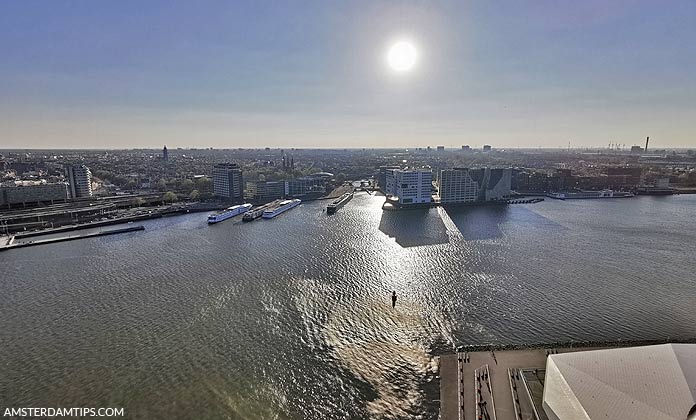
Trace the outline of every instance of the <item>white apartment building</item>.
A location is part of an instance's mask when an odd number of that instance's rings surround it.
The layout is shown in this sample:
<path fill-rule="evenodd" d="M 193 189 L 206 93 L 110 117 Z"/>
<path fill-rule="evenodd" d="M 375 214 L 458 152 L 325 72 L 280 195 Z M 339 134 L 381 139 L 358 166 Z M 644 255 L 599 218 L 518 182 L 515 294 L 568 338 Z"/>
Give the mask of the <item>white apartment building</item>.
<path fill-rule="evenodd" d="M 386 175 L 386 194 L 397 200 L 399 204 L 415 204 L 428 203 L 432 202 L 432 171 L 429 167 L 419 169 L 388 169 Z"/>

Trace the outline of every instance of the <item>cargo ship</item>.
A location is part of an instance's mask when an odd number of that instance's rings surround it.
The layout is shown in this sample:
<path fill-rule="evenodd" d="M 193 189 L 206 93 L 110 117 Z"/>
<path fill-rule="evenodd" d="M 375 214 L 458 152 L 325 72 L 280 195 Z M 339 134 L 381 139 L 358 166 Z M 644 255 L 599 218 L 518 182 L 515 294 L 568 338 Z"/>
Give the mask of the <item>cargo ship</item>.
<path fill-rule="evenodd" d="M 290 200 L 285 200 L 281 202 L 275 207 L 267 209 L 263 212 L 262 217 L 265 219 L 270 219 L 275 217 L 280 214 L 297 206 L 302 202 L 298 199 L 292 199 Z"/>
<path fill-rule="evenodd" d="M 228 219 L 235 216 L 246 212 L 252 208 L 252 204 L 244 203 L 246 204 L 232 206 L 222 211 L 209 215 L 207 220 L 209 224 L 217 223 Z"/>
<path fill-rule="evenodd" d="M 609 190 L 603 190 L 601 191 L 590 191 L 570 192 L 552 193 L 548 193 L 547 196 L 551 198 L 563 200 L 570 199 L 589 199 L 612 198 L 623 198 L 634 197 L 634 194 L 630 192 L 617 191 Z"/>
<path fill-rule="evenodd" d="M 327 214 L 334 214 L 337 210 L 341 208 L 348 202 L 353 198 L 353 193 L 345 193 L 326 207 Z"/>

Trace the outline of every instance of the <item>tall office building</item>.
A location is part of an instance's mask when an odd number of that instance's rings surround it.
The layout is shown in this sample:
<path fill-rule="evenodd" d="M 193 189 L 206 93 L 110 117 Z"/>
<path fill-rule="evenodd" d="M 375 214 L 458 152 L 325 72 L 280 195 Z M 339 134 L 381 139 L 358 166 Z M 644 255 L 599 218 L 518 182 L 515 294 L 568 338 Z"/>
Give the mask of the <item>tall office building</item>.
<path fill-rule="evenodd" d="M 163 147 L 162 156 L 163 161 L 167 162 L 168 160 L 168 150 L 166 146 L 166 145 Z"/>
<path fill-rule="evenodd" d="M 68 178 L 71 198 L 75 199 L 76 198 L 91 197 L 93 193 L 91 184 L 92 176 L 90 169 L 84 165 L 70 165 L 66 167 L 66 174 Z"/>
<path fill-rule="evenodd" d="M 217 196 L 229 199 L 234 202 L 242 202 L 244 198 L 243 179 L 241 168 L 237 164 L 231 163 L 221 163 L 215 165 L 213 169 L 213 193 Z"/>
<path fill-rule="evenodd" d="M 440 171 L 438 180 L 439 188 L 439 192 L 441 203 L 461 203 L 474 202 L 478 201 L 479 191 L 479 184 L 470 176 L 468 168 L 454 168 Z"/>
<path fill-rule="evenodd" d="M 442 204 L 451 203 L 466 203 L 505 200 L 511 195 L 511 189 L 512 169 L 498 169 L 482 168 L 478 169 L 458 168 L 440 170 L 438 182 L 440 199 Z"/>
<path fill-rule="evenodd" d="M 421 169 L 390 169 L 386 171 L 386 185 L 385 193 L 395 199 L 401 204 L 413 204 L 428 203 L 432 202 L 432 170 L 428 168 Z"/>

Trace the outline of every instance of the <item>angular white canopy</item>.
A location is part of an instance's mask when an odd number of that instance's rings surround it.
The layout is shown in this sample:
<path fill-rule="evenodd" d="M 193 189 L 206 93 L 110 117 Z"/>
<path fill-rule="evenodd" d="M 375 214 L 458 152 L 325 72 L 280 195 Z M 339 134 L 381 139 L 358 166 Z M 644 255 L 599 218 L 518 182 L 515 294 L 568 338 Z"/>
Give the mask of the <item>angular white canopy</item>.
<path fill-rule="evenodd" d="M 696 403 L 696 344 L 665 344 L 648 346 L 575 352 L 551 355 L 547 360 L 543 400 L 544 409 L 550 420 L 617 420 L 621 419 L 640 420 L 686 420 L 689 412 Z"/>

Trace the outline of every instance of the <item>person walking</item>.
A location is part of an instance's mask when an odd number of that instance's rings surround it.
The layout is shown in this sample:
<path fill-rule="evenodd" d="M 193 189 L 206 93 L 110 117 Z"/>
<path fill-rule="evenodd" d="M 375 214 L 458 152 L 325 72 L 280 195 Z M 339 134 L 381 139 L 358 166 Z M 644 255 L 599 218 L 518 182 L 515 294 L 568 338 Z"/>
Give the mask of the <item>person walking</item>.
<path fill-rule="evenodd" d="M 395 291 L 393 291 L 392 294 L 391 298 L 392 300 L 392 306 L 394 309 L 396 304 L 397 298 L 397 296 Z"/>

